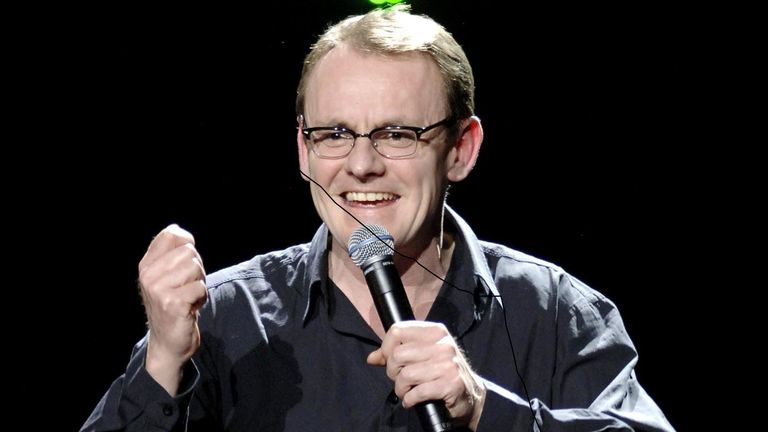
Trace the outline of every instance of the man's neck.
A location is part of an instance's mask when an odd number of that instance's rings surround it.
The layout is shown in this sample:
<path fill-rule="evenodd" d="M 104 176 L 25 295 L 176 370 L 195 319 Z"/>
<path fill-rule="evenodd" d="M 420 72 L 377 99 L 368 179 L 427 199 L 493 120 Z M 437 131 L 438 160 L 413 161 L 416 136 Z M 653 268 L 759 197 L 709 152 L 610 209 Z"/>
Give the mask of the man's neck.
<path fill-rule="evenodd" d="M 328 266 L 329 276 L 353 304 L 364 319 L 379 336 L 383 336 L 383 328 L 374 307 L 372 299 L 362 272 L 348 256 L 346 248 L 341 245 L 334 239 L 331 243 Z M 395 255 L 395 262 L 416 319 L 421 320 L 425 319 L 442 286 L 442 281 L 411 260 Z M 414 257 L 424 266 L 441 278 L 445 277 L 449 267 L 454 247 L 453 237 L 447 234 L 441 243 L 436 237 Z"/>

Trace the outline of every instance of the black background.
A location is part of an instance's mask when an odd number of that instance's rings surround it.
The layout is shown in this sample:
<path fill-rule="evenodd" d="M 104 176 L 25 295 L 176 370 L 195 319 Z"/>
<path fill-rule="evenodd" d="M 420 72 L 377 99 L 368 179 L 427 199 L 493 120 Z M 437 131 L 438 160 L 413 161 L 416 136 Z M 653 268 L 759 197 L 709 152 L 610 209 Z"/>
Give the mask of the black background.
<path fill-rule="evenodd" d="M 14 111 L 22 131 L 18 146 L 24 157 L 24 175 L 6 179 L 12 219 L 7 237 L 22 240 L 14 249 L 19 271 L 12 276 L 14 303 L 25 318 L 16 321 L 12 367 L 13 394 L 35 422 L 55 419 L 61 430 L 78 429 L 109 385 L 124 369 L 132 346 L 145 332 L 143 310 L 135 288 L 136 267 L 153 235 L 173 221 L 192 231 L 209 272 L 258 254 L 309 240 L 319 223 L 296 161 L 294 97 L 304 54 L 329 22 L 371 9 L 364 1 L 305 1 L 232 8 L 189 2 L 175 10 L 131 7 L 66 11 L 67 20 L 46 13 L 54 29 L 41 37 L 31 29 L 16 36 L 36 48 L 22 51 L 17 90 L 22 96 Z M 528 9 L 508 3 L 503 13 L 490 2 L 413 1 L 414 11 L 428 14 L 447 27 L 465 49 L 474 69 L 477 86 L 477 112 L 487 133 L 478 164 L 470 179 L 453 187 L 449 203 L 473 225 L 479 237 L 502 243 L 558 264 L 616 302 L 640 354 L 637 376 L 677 428 L 688 431 L 694 419 L 692 387 L 698 380 L 692 369 L 707 326 L 699 321 L 711 269 L 706 251 L 721 235 L 701 220 L 718 188 L 701 147 L 690 137 L 698 111 L 707 98 L 699 68 L 705 40 L 686 10 L 626 6 Z M 15 161 L 6 158 L 7 174 Z"/>

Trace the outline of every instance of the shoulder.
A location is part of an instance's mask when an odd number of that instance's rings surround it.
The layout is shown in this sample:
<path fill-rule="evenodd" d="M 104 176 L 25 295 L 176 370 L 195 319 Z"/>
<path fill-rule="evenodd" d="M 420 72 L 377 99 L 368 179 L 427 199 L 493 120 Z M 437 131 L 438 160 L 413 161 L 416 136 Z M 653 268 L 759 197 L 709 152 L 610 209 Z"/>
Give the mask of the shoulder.
<path fill-rule="evenodd" d="M 560 267 L 554 264 L 525 253 L 503 245 L 486 241 L 479 241 L 480 246 L 485 256 L 489 263 L 502 261 L 503 268 L 515 268 L 521 270 L 526 269 L 531 270 L 535 269 L 543 271 L 563 271 Z"/>
<path fill-rule="evenodd" d="M 275 290 L 283 290 L 300 285 L 299 281 L 306 270 L 306 262 L 310 246 L 308 243 L 290 247 L 285 249 L 255 256 L 249 260 L 217 271 L 206 276 L 206 282 L 210 296 L 221 300 L 234 295 L 241 289 L 253 294 L 264 291 Z"/>
<path fill-rule="evenodd" d="M 606 306 L 612 308 L 613 304 L 604 296 L 566 271 L 560 266 L 506 246 L 480 240 L 480 245 L 487 262 L 495 283 L 503 297 L 510 295 L 517 297 L 533 296 L 541 304 L 568 308 L 571 314 L 579 313 L 581 308 L 591 309 L 596 306 L 601 308 Z"/>
<path fill-rule="evenodd" d="M 270 336 L 290 328 L 290 324 L 299 321 L 304 308 L 298 306 L 307 299 L 302 290 L 308 249 L 308 245 L 300 245 L 256 256 L 249 260 L 215 272 L 206 277 L 209 295 L 206 303 L 200 310 L 200 331 L 208 350 L 218 352 L 228 358 L 231 363 L 253 351 L 254 347 L 268 340 Z"/>
<path fill-rule="evenodd" d="M 479 241 L 480 247 L 495 281 L 509 282 L 513 281 L 542 288 L 551 284 L 556 280 L 562 277 L 565 273 L 561 267 L 549 262 L 500 244 L 484 241 Z"/>

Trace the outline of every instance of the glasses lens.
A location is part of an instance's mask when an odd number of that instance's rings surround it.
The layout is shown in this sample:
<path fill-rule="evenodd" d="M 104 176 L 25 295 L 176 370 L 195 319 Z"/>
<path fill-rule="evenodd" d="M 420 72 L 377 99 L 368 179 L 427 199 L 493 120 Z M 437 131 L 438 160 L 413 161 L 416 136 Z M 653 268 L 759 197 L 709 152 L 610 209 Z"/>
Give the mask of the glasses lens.
<path fill-rule="evenodd" d="M 320 130 L 309 133 L 309 138 L 315 152 L 318 156 L 331 158 L 342 157 L 348 154 L 352 147 L 354 140 L 354 136 L 347 132 L 342 132 L 330 130 Z"/>
<path fill-rule="evenodd" d="M 377 150 L 383 155 L 387 157 L 402 157 L 409 156 L 415 152 L 417 141 L 416 133 L 410 130 L 404 129 L 385 129 L 377 132 L 371 137 L 375 144 Z"/>

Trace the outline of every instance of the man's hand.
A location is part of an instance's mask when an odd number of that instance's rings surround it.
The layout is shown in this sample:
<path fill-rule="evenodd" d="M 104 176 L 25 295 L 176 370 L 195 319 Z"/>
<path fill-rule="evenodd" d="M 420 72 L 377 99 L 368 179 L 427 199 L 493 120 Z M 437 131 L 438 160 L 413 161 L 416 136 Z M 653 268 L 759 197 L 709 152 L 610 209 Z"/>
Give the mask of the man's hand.
<path fill-rule="evenodd" d="M 395 383 L 395 393 L 402 400 L 404 408 L 410 408 L 421 402 L 431 400 L 443 400 L 457 426 L 466 425 L 475 430 L 482 412 L 486 391 L 481 381 L 470 368 L 463 354 L 443 324 L 420 321 L 409 321 L 393 324 L 385 336 L 381 348 L 371 353 L 366 361 L 373 365 L 386 366 L 387 374 Z"/>
<path fill-rule="evenodd" d="M 207 299 L 207 289 L 205 283 L 205 272 L 201 258 L 195 248 L 193 235 L 174 224 L 161 231 L 152 241 L 139 265 L 139 283 L 149 327 L 149 338 L 145 366 L 150 375 L 174 397 L 178 390 L 184 365 L 200 347 L 200 336 L 197 320 L 197 312 Z"/>

